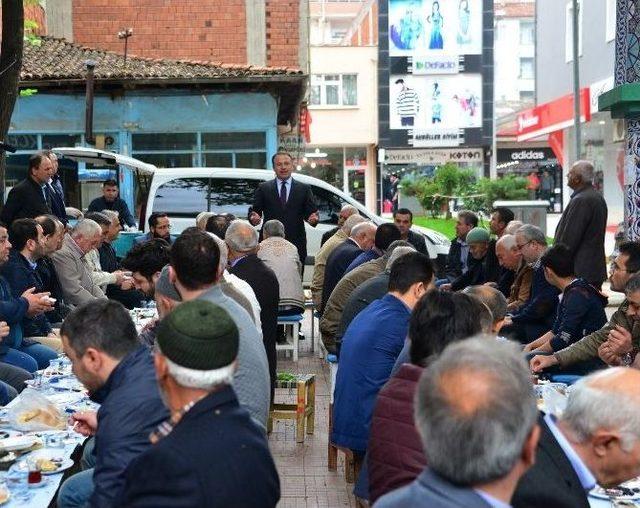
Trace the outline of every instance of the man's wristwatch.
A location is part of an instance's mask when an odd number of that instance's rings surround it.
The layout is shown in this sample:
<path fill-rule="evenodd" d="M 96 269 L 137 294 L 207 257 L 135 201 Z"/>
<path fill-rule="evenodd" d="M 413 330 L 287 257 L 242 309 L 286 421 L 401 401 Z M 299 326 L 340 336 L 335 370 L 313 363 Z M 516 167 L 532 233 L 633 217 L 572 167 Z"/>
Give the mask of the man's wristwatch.
<path fill-rule="evenodd" d="M 621 362 L 622 366 L 630 366 L 633 362 L 634 357 L 633 359 L 632 353 L 626 353 L 620 357 Z"/>

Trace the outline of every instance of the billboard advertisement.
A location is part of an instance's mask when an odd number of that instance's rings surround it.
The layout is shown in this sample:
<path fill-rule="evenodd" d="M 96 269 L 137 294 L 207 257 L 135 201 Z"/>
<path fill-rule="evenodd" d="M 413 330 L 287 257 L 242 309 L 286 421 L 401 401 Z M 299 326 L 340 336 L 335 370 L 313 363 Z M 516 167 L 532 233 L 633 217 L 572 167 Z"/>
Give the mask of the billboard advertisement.
<path fill-rule="evenodd" d="M 493 0 L 388 0 L 380 3 L 379 114 L 379 145 L 388 148 L 412 147 L 416 149 L 458 147 L 489 147 L 492 142 L 492 103 L 483 99 L 493 95 Z"/>
<path fill-rule="evenodd" d="M 389 0 L 389 56 L 396 56 L 442 54 L 482 54 L 482 0 Z"/>
<path fill-rule="evenodd" d="M 389 82 L 390 92 L 390 129 L 424 129 L 477 128 L 482 126 L 482 105 L 481 101 L 482 79 L 481 74 L 458 74 L 454 75 L 392 75 Z"/>

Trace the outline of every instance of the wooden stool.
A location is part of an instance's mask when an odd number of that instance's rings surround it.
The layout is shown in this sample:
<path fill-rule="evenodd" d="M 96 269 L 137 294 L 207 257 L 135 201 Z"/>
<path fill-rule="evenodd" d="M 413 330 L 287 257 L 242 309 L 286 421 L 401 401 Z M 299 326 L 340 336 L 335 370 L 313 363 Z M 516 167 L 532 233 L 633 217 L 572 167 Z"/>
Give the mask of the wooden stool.
<path fill-rule="evenodd" d="M 278 316 L 278 325 L 283 325 L 285 330 L 286 343 L 282 344 L 276 344 L 276 351 L 284 350 L 285 351 L 293 351 L 293 360 L 297 362 L 298 360 L 298 345 L 300 325 L 304 317 L 301 313 L 296 315 L 284 316 Z"/>
<path fill-rule="evenodd" d="M 342 451 L 345 456 L 345 481 L 348 483 L 354 483 L 360 470 L 361 460 L 356 457 L 350 449 L 337 446 L 331 441 L 331 437 L 333 426 L 333 413 L 334 391 L 338 365 L 338 360 L 336 355 L 332 354 L 327 354 L 326 359 L 330 367 L 330 394 L 328 444 L 328 469 L 332 471 L 337 470 L 337 456 L 338 450 Z"/>
<path fill-rule="evenodd" d="M 272 431 L 273 423 L 273 419 L 292 419 L 296 420 L 296 441 L 299 443 L 304 443 L 305 425 L 307 434 L 314 434 L 315 402 L 315 375 L 311 374 L 296 375 L 297 379 L 293 381 L 282 381 L 276 380 L 275 387 L 280 388 L 297 389 L 297 404 L 273 403 L 269 416 L 267 424 L 267 429 L 269 433 Z"/>

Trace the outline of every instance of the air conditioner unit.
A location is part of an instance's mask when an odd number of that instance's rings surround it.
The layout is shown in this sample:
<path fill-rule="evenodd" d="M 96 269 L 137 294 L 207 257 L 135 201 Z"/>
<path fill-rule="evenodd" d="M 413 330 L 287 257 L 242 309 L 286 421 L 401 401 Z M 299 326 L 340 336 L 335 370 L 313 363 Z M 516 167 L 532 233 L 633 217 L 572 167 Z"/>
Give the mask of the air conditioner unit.
<path fill-rule="evenodd" d="M 624 119 L 613 119 L 612 140 L 614 142 L 621 142 L 625 140 L 626 134 L 626 124 Z"/>

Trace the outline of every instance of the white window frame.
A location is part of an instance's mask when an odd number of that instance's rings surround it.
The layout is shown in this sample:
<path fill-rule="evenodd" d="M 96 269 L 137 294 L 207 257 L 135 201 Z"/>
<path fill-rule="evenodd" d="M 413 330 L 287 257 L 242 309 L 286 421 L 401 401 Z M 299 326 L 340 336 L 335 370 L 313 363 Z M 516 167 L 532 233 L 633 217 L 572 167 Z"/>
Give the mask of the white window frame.
<path fill-rule="evenodd" d="M 519 60 L 519 79 L 522 79 L 531 80 L 535 79 L 535 61 L 533 57 L 520 57 Z M 526 60 L 531 62 L 531 68 L 532 72 L 531 76 L 524 76 L 522 72 L 523 67 L 522 66 L 523 60 Z"/>
<path fill-rule="evenodd" d="M 519 44 L 522 46 L 531 46 L 535 45 L 535 21 L 532 19 L 523 19 L 519 21 Z M 522 42 L 523 25 L 528 25 L 532 28 L 531 33 L 532 31 L 532 38 L 531 42 L 527 43 Z"/>
<path fill-rule="evenodd" d="M 326 109 L 330 109 L 343 108 L 347 109 L 352 108 L 358 108 L 358 73 L 346 73 L 342 74 L 338 73 L 328 73 L 326 74 L 312 74 L 310 78 L 310 89 L 316 86 L 320 86 L 320 103 L 318 104 L 311 103 L 311 97 L 309 97 L 309 108 Z M 343 86 L 344 76 L 355 76 L 356 96 L 356 104 L 343 104 Z M 338 87 L 338 104 L 327 104 L 327 96 L 326 89 L 328 85 Z M 326 80 L 326 76 L 338 76 L 338 81 L 330 80 L 331 81 Z"/>
<path fill-rule="evenodd" d="M 569 1 L 566 5 L 565 12 L 565 61 L 568 63 L 573 61 L 573 23 L 572 19 L 573 15 L 573 2 Z M 578 22 L 578 55 L 582 57 L 583 39 L 583 12 L 584 8 L 582 0 L 578 0 L 579 11 Z"/>
<path fill-rule="evenodd" d="M 606 0 L 606 4 L 605 7 L 606 11 L 605 22 L 605 41 L 608 42 L 615 40 L 616 28 L 616 0 Z"/>

